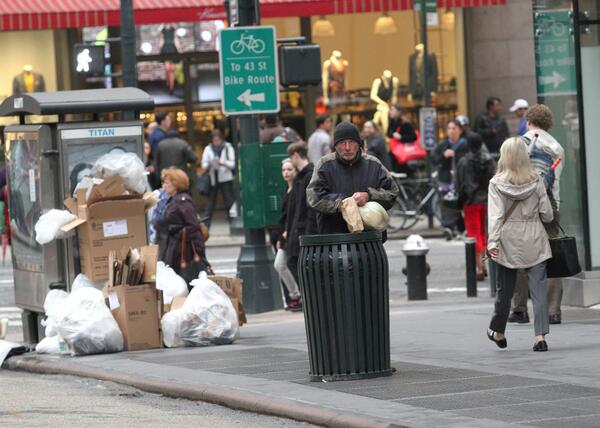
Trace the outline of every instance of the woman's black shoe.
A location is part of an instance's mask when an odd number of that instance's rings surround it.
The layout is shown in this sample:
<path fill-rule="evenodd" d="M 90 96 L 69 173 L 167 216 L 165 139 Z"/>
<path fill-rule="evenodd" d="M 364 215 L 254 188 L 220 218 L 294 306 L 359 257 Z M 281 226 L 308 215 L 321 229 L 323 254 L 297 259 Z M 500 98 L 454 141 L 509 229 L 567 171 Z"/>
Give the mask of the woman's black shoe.
<path fill-rule="evenodd" d="M 533 349 L 533 351 L 538 352 L 543 352 L 548 351 L 548 346 L 546 341 L 545 340 L 541 340 L 534 344 Z"/>
<path fill-rule="evenodd" d="M 498 340 L 494 337 L 494 333 L 489 330 L 488 329 L 487 334 L 488 338 L 492 341 L 495 342 L 498 347 L 503 349 L 507 347 L 507 342 L 506 338 Z"/>

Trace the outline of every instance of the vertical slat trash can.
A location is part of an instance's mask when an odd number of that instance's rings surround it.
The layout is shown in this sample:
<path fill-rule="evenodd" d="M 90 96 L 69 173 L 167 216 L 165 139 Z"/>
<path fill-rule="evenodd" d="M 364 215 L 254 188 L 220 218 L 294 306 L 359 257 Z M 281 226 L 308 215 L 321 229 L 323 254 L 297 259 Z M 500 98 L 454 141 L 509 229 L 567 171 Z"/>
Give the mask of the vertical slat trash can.
<path fill-rule="evenodd" d="M 300 283 L 304 306 L 304 312 L 310 363 L 310 380 L 315 381 L 335 381 L 360 379 L 391 375 L 393 370 L 390 363 L 388 261 L 382 242 L 382 232 L 371 231 L 362 233 L 344 234 L 308 235 L 300 237 L 301 250 L 299 263 Z"/>

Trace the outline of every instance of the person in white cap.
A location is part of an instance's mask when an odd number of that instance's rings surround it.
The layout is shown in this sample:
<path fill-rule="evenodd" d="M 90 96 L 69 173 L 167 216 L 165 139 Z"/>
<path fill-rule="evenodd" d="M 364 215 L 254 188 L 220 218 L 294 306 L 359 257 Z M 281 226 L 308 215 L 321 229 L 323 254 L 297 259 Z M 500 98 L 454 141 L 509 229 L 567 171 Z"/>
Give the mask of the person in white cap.
<path fill-rule="evenodd" d="M 529 107 L 528 102 L 524 99 L 516 99 L 513 104 L 509 111 L 515 113 L 516 117 L 519 119 L 518 136 L 523 136 L 527 131 L 527 121 L 525 116 Z"/>

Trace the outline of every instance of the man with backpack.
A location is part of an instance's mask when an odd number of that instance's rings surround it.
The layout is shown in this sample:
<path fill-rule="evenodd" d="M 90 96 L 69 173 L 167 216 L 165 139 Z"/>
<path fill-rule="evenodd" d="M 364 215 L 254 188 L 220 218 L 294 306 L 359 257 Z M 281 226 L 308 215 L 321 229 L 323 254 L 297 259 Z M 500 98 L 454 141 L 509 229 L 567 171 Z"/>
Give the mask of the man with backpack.
<path fill-rule="evenodd" d="M 536 104 L 527 111 L 526 115 L 528 131 L 523 137 L 528 149 L 531 163 L 543 179 L 553 210 L 554 220 L 550 223 L 544 223 L 549 239 L 560 237 L 559 217 L 560 199 L 560 189 L 559 182 L 563 166 L 564 150 L 557 140 L 547 132 L 553 126 L 553 118 L 552 111 L 546 106 L 542 104 Z M 513 300 L 513 308 L 507 322 L 528 323 L 527 300 L 528 294 L 527 279 L 526 275 L 518 275 Z M 548 287 L 548 304 L 550 324 L 561 324 L 561 316 L 562 284 L 560 279 L 547 279 Z"/>

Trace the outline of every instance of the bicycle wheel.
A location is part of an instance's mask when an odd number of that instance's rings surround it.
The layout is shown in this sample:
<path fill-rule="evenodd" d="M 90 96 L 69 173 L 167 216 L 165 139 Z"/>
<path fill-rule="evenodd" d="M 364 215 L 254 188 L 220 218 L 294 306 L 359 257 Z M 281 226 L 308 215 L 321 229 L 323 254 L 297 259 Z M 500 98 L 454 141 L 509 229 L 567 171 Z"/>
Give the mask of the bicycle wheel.
<path fill-rule="evenodd" d="M 254 53 L 259 54 L 263 53 L 266 47 L 264 41 L 259 39 L 256 39 L 253 45 L 253 49 L 252 49 Z"/>
<path fill-rule="evenodd" d="M 395 203 L 389 213 L 388 230 L 392 233 L 397 231 L 410 229 L 412 227 L 418 222 L 419 216 L 417 212 L 406 205 L 405 201 L 399 198 L 397 198 Z"/>
<path fill-rule="evenodd" d="M 237 40 L 233 42 L 232 41 L 230 48 L 231 52 L 236 55 L 239 55 L 244 52 L 245 46 L 241 40 Z"/>

